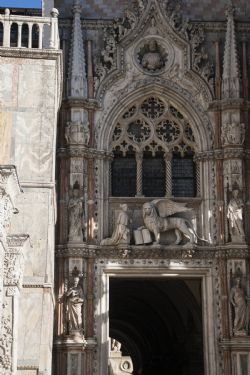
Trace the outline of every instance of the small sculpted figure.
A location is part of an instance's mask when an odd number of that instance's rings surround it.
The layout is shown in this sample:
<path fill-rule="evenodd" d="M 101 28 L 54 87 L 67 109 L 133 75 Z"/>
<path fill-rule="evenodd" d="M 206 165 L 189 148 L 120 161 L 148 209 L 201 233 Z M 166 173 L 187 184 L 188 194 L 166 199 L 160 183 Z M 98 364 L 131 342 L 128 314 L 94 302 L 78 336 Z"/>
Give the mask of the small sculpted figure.
<path fill-rule="evenodd" d="M 121 350 L 121 343 L 115 339 L 111 338 L 111 351 L 116 352 L 122 351 Z"/>
<path fill-rule="evenodd" d="M 235 335 L 243 335 L 247 334 L 248 327 L 249 321 L 249 315 L 247 301 L 245 292 L 242 287 L 241 284 L 241 280 L 242 279 L 238 278 L 234 287 L 232 287 L 230 294 L 230 301 L 233 306 L 234 310 L 234 315 L 233 330 Z"/>
<path fill-rule="evenodd" d="M 130 221 L 129 216 L 127 212 L 128 208 L 127 204 L 121 204 L 120 207 L 121 207 L 121 211 L 119 213 L 113 233 L 111 238 L 106 238 L 101 241 L 101 245 L 117 245 L 121 244 L 128 245 L 130 242 L 130 232 L 129 225 Z"/>
<path fill-rule="evenodd" d="M 69 218 L 69 242 L 83 242 L 84 220 L 83 198 L 84 197 L 80 197 L 80 186 L 76 183 L 73 188 L 73 196 L 70 198 L 68 206 Z"/>
<path fill-rule="evenodd" d="M 242 199 L 238 197 L 239 191 L 238 189 L 234 189 L 232 192 L 232 196 L 230 200 L 228 205 L 227 216 L 229 223 L 229 232 L 231 236 L 231 241 L 234 242 L 244 241 L 245 235 L 243 225 L 243 203 Z"/>
<path fill-rule="evenodd" d="M 66 319 L 69 324 L 69 330 L 70 332 L 75 331 L 81 331 L 83 327 L 82 324 L 82 308 L 84 300 L 83 297 L 83 292 L 82 288 L 79 284 L 79 277 L 74 277 L 74 279 L 73 286 L 66 292 L 64 296 L 66 300 Z"/>

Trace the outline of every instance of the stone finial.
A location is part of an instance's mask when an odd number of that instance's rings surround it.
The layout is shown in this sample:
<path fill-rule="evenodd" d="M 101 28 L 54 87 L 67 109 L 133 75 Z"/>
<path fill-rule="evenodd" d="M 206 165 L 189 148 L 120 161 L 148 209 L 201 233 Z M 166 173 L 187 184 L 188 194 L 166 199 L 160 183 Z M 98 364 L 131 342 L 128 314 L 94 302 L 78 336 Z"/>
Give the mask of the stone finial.
<path fill-rule="evenodd" d="M 222 92 L 223 98 L 240 98 L 240 86 L 239 63 L 236 42 L 235 31 L 234 16 L 235 12 L 235 8 L 232 3 L 232 1 L 230 1 L 226 11 L 227 19 L 227 26 L 225 46 L 224 54 L 223 69 Z"/>
<path fill-rule="evenodd" d="M 59 11 L 55 8 L 53 8 L 50 13 L 53 18 L 58 18 L 59 14 Z"/>
<path fill-rule="evenodd" d="M 233 1 L 231 0 L 228 3 L 228 5 L 226 9 L 225 14 L 228 17 L 226 18 L 230 17 L 234 17 L 235 13 L 235 8 L 233 4 Z"/>
<path fill-rule="evenodd" d="M 86 97 L 87 93 L 87 84 L 85 66 L 85 59 L 84 44 L 81 25 L 81 13 L 82 9 L 79 0 L 74 0 L 72 9 L 73 15 L 73 20 L 71 42 L 70 54 L 69 67 L 68 90 L 68 95 L 75 98 L 80 97 Z"/>

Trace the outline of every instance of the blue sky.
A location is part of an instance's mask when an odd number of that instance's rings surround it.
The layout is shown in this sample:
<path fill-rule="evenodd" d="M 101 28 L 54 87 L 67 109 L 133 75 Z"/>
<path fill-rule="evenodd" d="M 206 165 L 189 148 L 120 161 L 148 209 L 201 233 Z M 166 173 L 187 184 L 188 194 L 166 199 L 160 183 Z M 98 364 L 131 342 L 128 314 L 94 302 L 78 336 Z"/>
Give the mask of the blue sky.
<path fill-rule="evenodd" d="M 0 7 L 12 7 L 29 8 L 40 8 L 41 6 L 41 0 L 0 0 Z"/>

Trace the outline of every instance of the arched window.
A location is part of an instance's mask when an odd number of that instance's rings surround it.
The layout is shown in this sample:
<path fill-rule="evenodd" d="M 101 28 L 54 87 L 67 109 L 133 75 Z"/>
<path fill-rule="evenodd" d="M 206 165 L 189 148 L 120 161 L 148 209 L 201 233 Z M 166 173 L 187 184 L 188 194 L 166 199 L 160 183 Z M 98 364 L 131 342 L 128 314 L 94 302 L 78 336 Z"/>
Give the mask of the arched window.
<path fill-rule="evenodd" d="M 120 117 L 113 133 L 112 144 L 114 159 L 112 165 L 112 195 L 126 197 L 136 196 L 157 197 L 167 196 L 184 197 L 192 197 L 196 196 L 196 171 L 194 159 L 196 146 L 192 128 L 185 117 L 173 104 L 155 96 L 151 96 L 141 100 L 127 108 Z"/>
<path fill-rule="evenodd" d="M 18 24 L 16 23 L 12 23 L 10 31 L 10 47 L 17 47 L 18 45 Z"/>
<path fill-rule="evenodd" d="M 39 26 L 36 24 L 35 23 L 32 27 L 32 48 L 38 48 L 39 46 Z"/>
<path fill-rule="evenodd" d="M 24 23 L 22 26 L 22 31 L 21 42 L 21 46 L 27 48 L 28 48 L 28 43 L 29 33 L 29 29 L 28 24 Z"/>

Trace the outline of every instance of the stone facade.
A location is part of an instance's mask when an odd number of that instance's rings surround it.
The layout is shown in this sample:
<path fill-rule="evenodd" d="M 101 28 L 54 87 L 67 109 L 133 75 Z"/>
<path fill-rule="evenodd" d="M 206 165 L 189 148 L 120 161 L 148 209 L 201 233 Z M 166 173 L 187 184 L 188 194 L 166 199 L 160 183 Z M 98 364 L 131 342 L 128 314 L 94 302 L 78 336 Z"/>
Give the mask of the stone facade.
<path fill-rule="evenodd" d="M 6 374 L 115 375 L 126 373 L 148 374 L 145 364 L 138 365 L 143 356 L 129 334 L 125 322 L 115 325 L 113 317 L 113 280 L 132 279 L 136 292 L 136 280 L 184 280 L 199 300 L 201 336 L 194 330 L 188 336 L 196 346 L 183 350 L 192 363 L 186 373 L 199 374 L 197 355 L 200 338 L 203 343 L 204 373 L 211 375 L 243 375 L 250 372 L 249 298 L 250 294 L 249 261 L 250 170 L 249 157 L 249 43 L 250 39 L 249 4 L 243 0 L 225 5 L 223 1 L 188 1 L 142 0 L 131 1 L 43 1 L 44 18 L 10 16 L 8 10 L 0 18 L 5 27 L 1 50 L 0 131 L 3 146 L 0 153 L 2 181 L 0 208 L 0 255 L 4 267 L 0 274 L 0 309 L 1 327 L 5 340 L 0 341 L 0 365 Z M 27 48 L 22 48 L 22 26 L 25 22 L 31 25 L 38 23 L 38 49 L 32 48 L 32 31 L 29 35 Z M 11 25 L 15 21 L 18 25 L 16 47 L 11 46 Z M 132 314 L 133 299 L 124 292 L 126 314 Z M 180 160 L 186 160 L 184 180 L 175 172 L 182 169 Z M 184 314 L 184 304 L 181 300 L 176 316 Z M 59 10 L 59 34 L 57 28 L 58 10 L 49 11 L 55 5 Z M 151 324 L 157 332 L 160 323 L 153 320 Z M 146 310 L 138 320 L 138 326 L 147 314 Z M 190 280 L 199 280 L 199 290 Z M 153 360 L 148 366 L 153 374 Z M 165 326 L 172 329 L 170 320 Z"/>
<path fill-rule="evenodd" d="M 55 190 L 55 155 L 57 114 L 61 99 L 61 78 L 62 70 L 61 53 L 58 49 L 58 29 L 56 11 L 49 17 L 12 16 L 8 10 L 0 18 L 4 28 L 3 46 L 0 47 L 0 73 L 2 85 L 0 91 L 0 132 L 1 136 L 0 167 L 1 206 L 0 213 L 1 269 L 1 315 L 0 374 L 42 374 L 51 373 L 51 364 L 54 304 L 53 288 L 54 280 L 54 228 L 56 219 Z M 24 40 L 22 25 L 28 24 L 31 31 L 36 23 L 40 33 L 38 37 L 39 48 L 31 48 L 33 44 L 31 37 L 35 34 L 30 33 L 27 48 L 21 48 Z M 14 23 L 18 24 L 18 35 L 15 41 L 12 28 Z M 50 36 L 50 43 L 43 38 L 43 28 Z"/>

